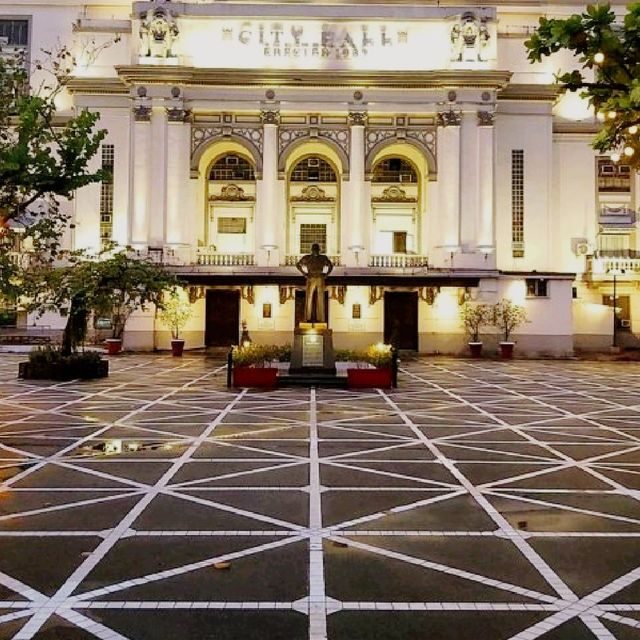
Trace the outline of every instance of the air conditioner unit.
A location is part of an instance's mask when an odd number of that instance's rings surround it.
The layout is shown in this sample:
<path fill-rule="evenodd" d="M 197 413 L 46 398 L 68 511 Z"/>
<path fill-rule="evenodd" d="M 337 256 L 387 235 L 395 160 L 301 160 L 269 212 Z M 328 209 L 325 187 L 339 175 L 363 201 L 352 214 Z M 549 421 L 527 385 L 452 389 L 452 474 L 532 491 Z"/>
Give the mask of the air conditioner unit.
<path fill-rule="evenodd" d="M 630 320 L 626 319 L 622 319 L 620 322 L 621 327 L 626 328 L 630 328 L 631 324 Z"/>
<path fill-rule="evenodd" d="M 571 243 L 572 247 L 572 251 L 578 256 L 582 256 L 593 255 L 595 248 L 592 244 L 588 242 L 586 238 L 572 238 Z"/>
<path fill-rule="evenodd" d="M 588 243 L 577 243 L 575 253 L 579 256 L 584 256 L 593 255 L 594 251 L 594 247 Z"/>
<path fill-rule="evenodd" d="M 320 165 L 320 159 L 318 158 L 309 158 L 308 161 L 308 167 L 319 167 Z"/>

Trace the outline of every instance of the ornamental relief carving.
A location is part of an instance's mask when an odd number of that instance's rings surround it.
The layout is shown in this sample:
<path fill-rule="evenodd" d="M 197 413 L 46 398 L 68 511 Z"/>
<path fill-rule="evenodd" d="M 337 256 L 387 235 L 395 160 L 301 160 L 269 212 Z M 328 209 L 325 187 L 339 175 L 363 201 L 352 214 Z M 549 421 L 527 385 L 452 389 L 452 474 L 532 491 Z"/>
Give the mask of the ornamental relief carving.
<path fill-rule="evenodd" d="M 407 196 L 406 191 L 400 187 L 393 185 L 383 190 L 382 194 L 380 196 L 372 197 L 372 202 L 399 203 L 413 203 L 417 202 L 417 198 L 412 196 Z"/>
<path fill-rule="evenodd" d="M 283 155 L 291 145 L 302 139 L 317 140 L 321 141 L 326 140 L 331 142 L 337 146 L 343 153 L 345 158 L 349 158 L 350 152 L 350 134 L 348 128 L 341 128 L 323 129 L 315 127 L 293 128 L 281 127 L 279 131 L 278 142 L 279 157 Z"/>
<path fill-rule="evenodd" d="M 381 143 L 390 142 L 405 142 L 410 141 L 418 147 L 422 149 L 426 156 L 431 157 L 434 166 L 437 155 L 437 137 L 435 127 L 419 128 L 387 128 L 367 128 L 365 138 L 365 163 L 366 171 L 370 174 L 374 157 L 380 147 Z"/>
<path fill-rule="evenodd" d="M 214 194 L 210 195 L 209 200 L 212 201 L 255 201 L 255 197 L 251 195 L 247 195 L 242 187 L 234 184 L 228 184 L 221 188 L 220 194 Z"/>
<path fill-rule="evenodd" d="M 294 202 L 333 202 L 336 198 L 329 196 L 327 196 L 325 190 L 315 185 L 310 185 L 302 189 L 300 195 L 291 197 L 290 200 Z"/>
<path fill-rule="evenodd" d="M 232 137 L 242 138 L 251 144 L 257 151 L 260 158 L 256 158 L 256 162 L 258 163 L 257 172 L 261 173 L 261 159 L 263 152 L 263 131 L 261 127 L 201 126 L 196 125 L 191 127 L 191 160 L 192 170 L 197 169 L 194 165 L 194 157 L 200 148 L 212 140 L 218 138 L 222 139 Z"/>

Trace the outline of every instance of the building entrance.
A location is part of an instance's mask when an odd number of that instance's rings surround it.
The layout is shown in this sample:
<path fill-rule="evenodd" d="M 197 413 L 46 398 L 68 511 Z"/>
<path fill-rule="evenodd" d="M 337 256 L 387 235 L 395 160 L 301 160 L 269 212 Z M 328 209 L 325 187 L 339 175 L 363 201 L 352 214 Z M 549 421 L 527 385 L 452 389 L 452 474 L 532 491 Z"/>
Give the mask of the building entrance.
<path fill-rule="evenodd" d="M 228 347 L 239 343 L 239 336 L 240 292 L 233 290 L 207 290 L 206 295 L 206 310 L 205 343 L 207 347 Z"/>
<path fill-rule="evenodd" d="M 416 292 L 384 292 L 384 343 L 395 345 L 398 349 L 418 350 L 418 296 Z"/>

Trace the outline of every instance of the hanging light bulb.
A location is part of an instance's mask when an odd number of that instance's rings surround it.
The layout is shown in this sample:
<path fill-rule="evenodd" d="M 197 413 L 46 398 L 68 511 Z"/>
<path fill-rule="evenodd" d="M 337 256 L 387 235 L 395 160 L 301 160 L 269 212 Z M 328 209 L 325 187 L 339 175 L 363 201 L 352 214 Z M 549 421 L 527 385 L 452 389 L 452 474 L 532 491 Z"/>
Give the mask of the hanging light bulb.
<path fill-rule="evenodd" d="M 597 52 L 594 56 L 594 62 L 599 65 L 603 63 L 605 59 L 605 55 L 601 52 Z"/>
<path fill-rule="evenodd" d="M 596 115 L 597 120 L 601 122 L 604 122 L 606 118 L 606 116 L 604 112 L 597 112 Z"/>
<path fill-rule="evenodd" d="M 615 119 L 617 115 L 616 111 L 612 111 L 614 110 L 610 111 L 609 111 L 607 115 L 608 118 L 613 120 L 614 119 Z"/>
<path fill-rule="evenodd" d="M 636 125 L 631 125 L 633 126 L 629 127 L 628 132 L 633 135 L 635 135 L 638 131 L 638 126 Z"/>
<path fill-rule="evenodd" d="M 620 154 L 616 152 L 612 152 L 610 156 L 612 161 L 614 162 L 618 162 L 620 159 Z"/>
<path fill-rule="evenodd" d="M 625 156 L 630 157 L 634 155 L 635 151 L 632 146 L 627 146 L 624 148 L 624 152 Z"/>

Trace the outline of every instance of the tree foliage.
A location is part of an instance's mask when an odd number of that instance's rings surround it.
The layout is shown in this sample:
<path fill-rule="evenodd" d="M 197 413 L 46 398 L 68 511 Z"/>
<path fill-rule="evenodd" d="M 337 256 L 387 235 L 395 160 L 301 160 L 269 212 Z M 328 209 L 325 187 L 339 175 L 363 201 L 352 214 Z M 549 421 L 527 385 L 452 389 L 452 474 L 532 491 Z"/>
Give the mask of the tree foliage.
<path fill-rule="evenodd" d="M 640 3 L 629 4 L 622 23 L 618 21 L 615 13 L 608 4 L 589 5 L 584 13 L 563 19 L 540 18 L 538 28 L 525 43 L 530 61 L 534 63 L 562 50 L 571 51 L 581 67 L 570 71 L 560 72 L 556 78 L 565 90 L 580 91 L 582 96 L 589 101 L 603 125 L 593 142 L 594 148 L 603 153 L 611 153 L 614 158 L 620 156 L 637 168 L 640 164 L 640 141 L 638 135 L 640 124 Z"/>

